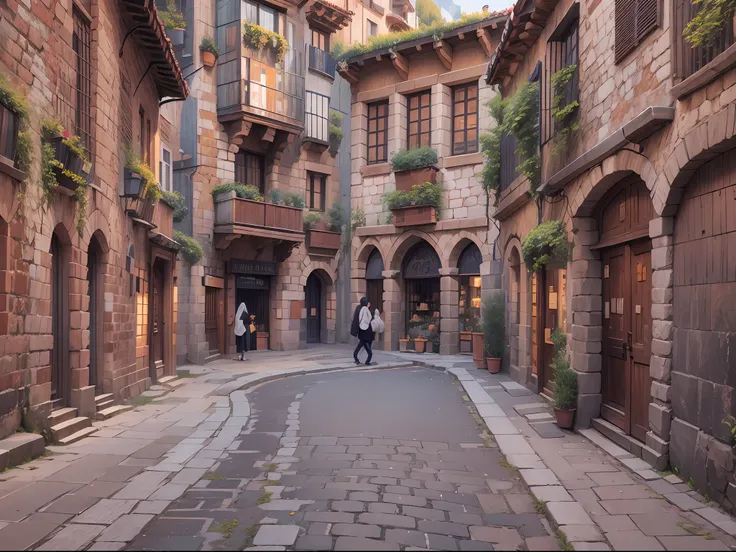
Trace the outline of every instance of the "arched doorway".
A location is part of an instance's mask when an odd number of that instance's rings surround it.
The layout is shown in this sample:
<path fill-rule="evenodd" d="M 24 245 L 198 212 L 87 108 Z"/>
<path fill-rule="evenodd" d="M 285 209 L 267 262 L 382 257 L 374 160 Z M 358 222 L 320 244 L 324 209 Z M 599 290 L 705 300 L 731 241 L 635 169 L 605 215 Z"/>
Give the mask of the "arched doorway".
<path fill-rule="evenodd" d="M 554 355 L 554 346 L 551 338 L 553 333 L 558 329 L 567 333 L 567 274 L 565 266 L 547 265 L 544 269 L 534 273 L 532 277 L 533 310 L 532 317 L 537 330 L 533 332 L 533 342 L 534 352 L 533 373 L 537 374 L 539 387 L 543 393 L 550 397 L 554 396 L 554 376 L 551 365 Z"/>
<path fill-rule="evenodd" d="M 322 328 L 326 309 L 324 289 L 322 282 L 315 271 L 309 275 L 305 289 L 307 317 L 307 343 L 321 343 Z"/>
<path fill-rule="evenodd" d="M 437 346 L 439 345 L 440 299 L 440 274 L 441 262 L 434 248 L 423 239 L 410 248 L 406 255 L 402 264 L 402 275 L 405 282 L 405 335 L 412 340 L 425 339 Z"/>
<path fill-rule="evenodd" d="M 89 323 L 90 339 L 89 348 L 90 352 L 89 369 L 89 384 L 95 386 L 96 394 L 103 393 L 104 341 L 103 335 L 104 319 L 104 295 L 102 277 L 102 260 L 103 250 L 95 234 L 90 241 L 88 249 L 87 277 L 88 281 L 89 307 L 90 318 Z"/>
<path fill-rule="evenodd" d="M 68 290 L 69 272 L 68 261 L 70 244 L 64 232 L 56 230 L 52 235 L 50 252 L 52 256 L 51 279 L 51 307 L 53 343 L 50 360 L 51 368 L 51 397 L 53 408 L 65 406 L 70 403 L 71 387 L 71 380 L 69 372 L 69 334 L 70 320 L 68 299 L 69 294 Z"/>
<path fill-rule="evenodd" d="M 378 308 L 379 312 L 383 313 L 383 302 L 384 280 L 383 273 L 384 269 L 384 265 L 382 257 L 378 249 L 373 249 L 366 264 L 366 270 L 365 274 L 366 284 L 366 296 L 372 307 L 373 308 Z"/>
<path fill-rule="evenodd" d="M 149 367 L 151 380 L 156 382 L 159 376 L 163 376 L 164 368 L 164 353 L 165 341 L 164 320 L 165 283 L 166 271 L 166 261 L 160 258 L 156 258 L 154 262 L 151 277 L 151 300 L 150 315 L 151 321 L 150 328 L 151 334 Z"/>
<path fill-rule="evenodd" d="M 521 258 L 517 247 L 512 247 L 508 259 L 508 270 L 506 275 L 507 281 L 507 334 L 509 337 L 509 347 L 510 355 L 509 362 L 512 375 L 515 373 L 519 374 L 521 383 L 527 383 L 528 374 L 521 374 L 520 367 L 523 363 L 520 352 L 521 301 Z"/>
<path fill-rule="evenodd" d="M 649 224 L 653 214 L 653 207 L 645 184 L 638 175 L 632 175 L 620 182 L 603 197 L 597 207 L 600 236 L 599 244 L 593 248 L 600 250 L 602 266 L 603 321 L 602 346 L 602 417 L 637 439 L 644 441 L 649 430 L 648 416 L 651 388 L 651 380 L 649 372 L 652 332 L 651 301 L 651 241 L 648 236 Z"/>
<path fill-rule="evenodd" d="M 458 306 L 460 314 L 459 324 L 460 336 L 460 353 L 472 353 L 472 341 L 471 332 L 479 330 L 481 314 L 481 285 L 480 266 L 482 262 L 482 254 L 475 243 L 470 243 L 463 250 L 458 259 L 459 289 L 459 297 Z"/>

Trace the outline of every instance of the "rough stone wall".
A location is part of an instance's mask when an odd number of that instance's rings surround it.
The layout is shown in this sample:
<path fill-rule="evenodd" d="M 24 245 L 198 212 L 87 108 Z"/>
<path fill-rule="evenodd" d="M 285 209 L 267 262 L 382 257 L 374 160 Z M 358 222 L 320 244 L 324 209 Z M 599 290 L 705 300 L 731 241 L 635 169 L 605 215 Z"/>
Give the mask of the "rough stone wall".
<path fill-rule="evenodd" d="M 93 234 L 103 249 L 102 265 L 104 350 L 100 358 L 105 364 L 100 386 L 120 399 L 140 392 L 149 385 L 148 358 L 137 357 L 135 296 L 125 262 L 131 243 L 135 247 L 132 271 L 145 276 L 151 252 L 146 229 L 136 227 L 123 211 L 121 165 L 122 144 L 127 139 L 139 144 L 140 127 L 128 109 L 142 105 L 151 120 L 155 152 L 159 151 L 155 125 L 158 117 L 157 93 L 150 76 L 144 79 L 136 94 L 121 82 L 122 76 L 135 83 L 141 80 L 148 63 L 134 39 L 128 42 L 121 59 L 117 53 L 126 29 L 122 29 L 118 3 L 102 0 L 92 5 L 92 86 L 91 129 L 94 178 L 88 192 L 87 214 L 82 236 L 76 231 L 76 204 L 59 190 L 53 204 L 45 203 L 40 185 L 40 128 L 42 119 L 57 115 L 73 132 L 73 86 L 76 81 L 72 40 L 72 1 L 66 0 L 36 4 L 29 10 L 28 5 L 11 0 L 0 6 L 0 68 L 28 99 L 35 161 L 25 184 L 4 178 L 0 214 L 7 225 L 3 263 L 9 277 L 6 335 L 1 335 L 3 373 L 17 393 L 17 401 L 2 399 L 3 434 L 15 429 L 20 421 L 19 410 L 27 410 L 29 424 L 42 425 L 50 408 L 51 379 L 50 352 L 53 346 L 51 310 L 51 237 L 55 231 L 64 245 L 68 263 L 69 349 L 70 404 L 78 408 L 80 416 L 94 414 L 94 387 L 89 385 L 89 302 L 87 278 L 87 250 Z M 120 102 L 122 93 L 130 94 L 126 102 Z M 157 166 L 157 152 L 151 164 Z"/>

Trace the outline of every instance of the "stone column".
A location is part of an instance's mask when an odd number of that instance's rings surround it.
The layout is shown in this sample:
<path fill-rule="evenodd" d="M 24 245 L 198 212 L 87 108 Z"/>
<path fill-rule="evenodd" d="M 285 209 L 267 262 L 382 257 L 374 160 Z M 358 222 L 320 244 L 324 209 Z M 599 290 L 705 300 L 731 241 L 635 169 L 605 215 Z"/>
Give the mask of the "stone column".
<path fill-rule="evenodd" d="M 389 96 L 388 141 L 388 159 L 390 160 L 393 154 L 398 151 L 407 147 L 406 139 L 407 137 L 407 100 L 405 95 L 396 93 Z"/>
<path fill-rule="evenodd" d="M 444 355 L 457 354 L 459 350 L 459 268 L 440 268 L 440 328 L 441 332 L 440 337 L 440 349 L 439 353 Z"/>
<path fill-rule="evenodd" d="M 670 382 L 672 362 L 673 332 L 673 258 L 674 254 L 673 235 L 674 218 L 670 217 L 651 219 L 649 226 L 649 234 L 652 241 L 651 261 L 652 295 L 652 334 L 650 368 L 650 375 L 653 379 L 651 389 L 652 401 L 649 406 L 649 424 L 651 429 L 646 436 L 646 445 L 655 452 L 656 456 L 646 449 L 643 450 L 643 459 L 662 471 L 669 462 L 669 452 L 670 430 L 672 418 L 671 389 Z"/>
<path fill-rule="evenodd" d="M 404 330 L 403 319 L 404 312 L 403 289 L 400 273 L 400 271 L 390 270 L 384 270 L 382 274 L 384 278 L 384 285 L 383 302 L 385 318 L 384 350 L 398 350 L 399 344 L 399 340 L 403 335 Z"/>
<path fill-rule="evenodd" d="M 572 331 L 568 330 L 568 351 L 571 357 L 573 369 L 578 373 L 578 399 L 576 425 L 580 427 L 589 427 L 592 418 L 599 416 L 601 403 L 602 331 L 602 268 L 598 253 L 589 247 L 598 241 L 597 223 L 594 218 L 573 218 L 573 227 L 577 232 L 574 237 L 574 245 L 572 253 L 572 262 L 568 264 L 572 291 L 567 290 L 571 294 Z"/>
<path fill-rule="evenodd" d="M 450 88 L 443 84 L 434 84 L 431 90 L 431 115 L 432 113 L 431 128 L 432 148 L 436 150 L 440 161 L 451 154 L 451 112 L 452 106 L 450 92 Z"/>
<path fill-rule="evenodd" d="M 70 257 L 81 262 L 69 261 L 69 308 L 70 312 L 69 321 L 69 367 L 71 379 L 71 394 L 70 398 L 71 406 L 78 409 L 78 416 L 94 417 L 96 413 L 95 396 L 95 387 L 89 385 L 89 364 L 90 356 L 89 345 L 90 337 L 89 324 L 90 318 L 87 273 L 87 253 L 71 245 L 72 251 Z"/>

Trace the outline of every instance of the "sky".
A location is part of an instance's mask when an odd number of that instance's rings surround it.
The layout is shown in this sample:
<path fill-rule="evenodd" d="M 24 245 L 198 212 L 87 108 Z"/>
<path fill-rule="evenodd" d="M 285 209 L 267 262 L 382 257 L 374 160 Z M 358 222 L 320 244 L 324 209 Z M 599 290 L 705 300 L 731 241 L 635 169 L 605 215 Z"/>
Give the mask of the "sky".
<path fill-rule="evenodd" d="M 490 11 L 497 11 L 512 6 L 515 2 L 512 0 L 454 0 L 457 5 L 459 5 L 464 13 L 469 13 L 481 11 L 482 6 L 488 5 Z"/>

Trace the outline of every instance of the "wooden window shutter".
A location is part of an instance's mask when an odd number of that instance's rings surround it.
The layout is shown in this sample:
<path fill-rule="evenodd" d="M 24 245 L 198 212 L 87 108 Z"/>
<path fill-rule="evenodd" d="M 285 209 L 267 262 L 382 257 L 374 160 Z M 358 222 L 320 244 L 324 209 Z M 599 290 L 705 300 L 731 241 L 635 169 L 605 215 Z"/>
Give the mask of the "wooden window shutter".
<path fill-rule="evenodd" d="M 616 0 L 615 7 L 615 64 L 620 61 L 639 44 L 659 25 L 659 10 L 660 0 Z"/>

